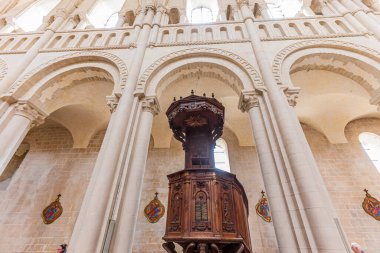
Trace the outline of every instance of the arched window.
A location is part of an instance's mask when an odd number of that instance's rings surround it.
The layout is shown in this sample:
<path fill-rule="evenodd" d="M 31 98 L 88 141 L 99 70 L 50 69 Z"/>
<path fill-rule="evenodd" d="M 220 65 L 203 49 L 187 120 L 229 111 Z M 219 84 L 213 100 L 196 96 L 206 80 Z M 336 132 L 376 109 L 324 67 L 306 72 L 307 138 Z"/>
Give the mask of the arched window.
<path fill-rule="evenodd" d="M 43 18 L 61 1 L 59 0 L 40 0 L 35 3 L 28 8 L 17 17 L 16 16 L 15 22 L 22 30 L 27 32 L 30 31 L 34 31 L 39 28 L 38 27 L 42 25 L 43 21 Z"/>
<path fill-rule="evenodd" d="M 380 174 L 380 136 L 373 133 L 368 132 L 364 132 L 359 135 L 359 140 L 363 148 L 366 152 L 372 162 L 377 169 Z"/>
<path fill-rule="evenodd" d="M 88 15 L 88 19 L 92 25 L 96 28 L 113 27 L 115 26 L 118 20 L 118 13 L 120 10 L 122 6 L 124 1 L 122 0 L 97 0 L 94 6 Z"/>
<path fill-rule="evenodd" d="M 191 23 L 197 24 L 200 23 L 209 23 L 213 21 L 213 16 L 212 11 L 208 8 L 203 7 L 199 7 L 197 8 L 192 10 L 191 15 Z"/>
<path fill-rule="evenodd" d="M 230 166 L 229 161 L 227 143 L 221 138 L 217 140 L 216 143 L 214 151 L 215 167 L 222 170 L 229 172 L 230 172 Z"/>
<path fill-rule="evenodd" d="M 219 9 L 217 0 L 188 0 L 187 3 L 187 15 L 191 23 L 197 24 L 215 22 L 218 15 Z"/>

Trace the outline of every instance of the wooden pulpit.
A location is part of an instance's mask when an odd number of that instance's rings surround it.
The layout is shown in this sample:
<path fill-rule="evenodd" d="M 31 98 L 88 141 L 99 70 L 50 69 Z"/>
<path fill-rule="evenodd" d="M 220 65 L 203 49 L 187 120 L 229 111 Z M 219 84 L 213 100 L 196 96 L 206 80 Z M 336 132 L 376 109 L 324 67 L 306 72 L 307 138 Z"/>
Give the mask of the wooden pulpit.
<path fill-rule="evenodd" d="M 248 223 L 248 201 L 243 187 L 239 182 L 235 175 L 215 168 L 214 155 L 215 142 L 222 135 L 224 120 L 224 106 L 214 98 L 192 95 L 173 102 L 166 112 L 170 126 L 176 139 L 182 142 L 185 153 L 185 169 L 169 175 L 169 196 L 166 229 L 163 247 L 169 253 L 177 253 L 174 242 L 180 245 L 184 253 L 251 253 L 251 247 Z"/>

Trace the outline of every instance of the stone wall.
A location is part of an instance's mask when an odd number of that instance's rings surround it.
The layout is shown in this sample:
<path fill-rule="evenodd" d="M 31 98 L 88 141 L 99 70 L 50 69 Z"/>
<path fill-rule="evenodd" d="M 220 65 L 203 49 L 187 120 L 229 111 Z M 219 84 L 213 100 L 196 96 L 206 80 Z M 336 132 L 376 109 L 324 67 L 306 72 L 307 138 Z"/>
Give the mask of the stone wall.
<path fill-rule="evenodd" d="M 39 252 L 56 252 L 58 244 L 68 243 L 72 232 L 97 155 L 104 135 L 104 130 L 95 135 L 86 149 L 72 149 L 73 141 L 69 132 L 63 127 L 52 125 L 43 125 L 30 131 L 23 141 L 30 144 L 30 150 L 18 169 L 11 178 L 8 186 L 0 191 L 0 253 L 21 252 Z M 58 220 L 49 225 L 45 225 L 41 217 L 42 210 L 55 199 L 60 192 L 62 196 L 61 201 L 63 208 L 63 214 Z"/>
<path fill-rule="evenodd" d="M 375 198 L 380 199 L 380 174 L 369 159 L 362 147 L 358 138 L 359 134 L 363 132 L 371 132 L 380 135 L 380 119 L 367 118 L 354 121 L 346 125 L 345 134 L 349 142 L 345 144 L 332 144 L 320 133 L 306 125 L 303 125 L 304 131 L 313 152 L 319 168 L 328 190 L 330 194 L 330 197 L 337 212 L 342 226 L 346 234 L 349 243 L 356 242 L 363 246 L 366 253 L 378 253 L 380 248 L 380 223 L 370 216 L 365 213 L 361 205 L 365 195 L 362 189 L 367 188 Z"/>
<path fill-rule="evenodd" d="M 166 215 L 157 223 L 153 224 L 149 223 L 145 217 L 143 211 L 144 207 L 152 200 L 156 191 L 159 193 L 159 198 L 167 209 L 168 187 L 168 182 L 166 175 L 184 168 L 184 154 L 181 144 L 177 141 L 173 139 L 170 149 L 155 149 L 151 148 L 149 151 L 140 207 L 133 251 L 135 253 L 165 252 L 161 245 L 163 242 L 162 237 L 165 233 Z M 264 222 L 261 218 L 256 215 L 255 206 L 261 195 L 260 193 L 264 188 L 261 174 L 255 149 L 254 147 L 240 147 L 235 136 L 232 132 L 225 129 L 224 134 L 222 138 L 227 142 L 228 148 L 231 170 L 238 178 L 245 188 L 249 202 L 249 222 L 254 253 L 271 253 L 278 252 L 274 231 L 273 224 Z"/>

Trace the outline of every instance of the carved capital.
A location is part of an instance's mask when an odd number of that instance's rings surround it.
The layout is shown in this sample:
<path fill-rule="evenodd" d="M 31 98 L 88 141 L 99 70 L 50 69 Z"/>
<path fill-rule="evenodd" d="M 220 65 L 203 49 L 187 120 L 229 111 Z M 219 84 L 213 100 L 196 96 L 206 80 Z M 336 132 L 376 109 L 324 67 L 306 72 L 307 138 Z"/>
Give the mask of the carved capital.
<path fill-rule="evenodd" d="M 243 112 L 248 112 L 251 108 L 260 106 L 259 105 L 259 101 L 258 97 L 261 95 L 257 92 L 259 91 L 251 90 L 253 91 L 242 91 L 240 96 L 238 108 Z"/>
<path fill-rule="evenodd" d="M 115 112 L 118 105 L 119 101 L 120 98 L 117 96 L 113 95 L 111 96 L 107 96 L 106 99 L 107 100 L 107 104 L 109 107 L 111 113 Z"/>
<path fill-rule="evenodd" d="M 154 115 L 157 115 L 160 111 L 160 107 L 158 101 L 156 97 L 152 96 L 153 97 L 145 97 L 141 100 L 142 106 L 142 110 L 145 111 L 150 112 Z"/>
<path fill-rule="evenodd" d="M 18 115 L 28 118 L 31 122 L 31 128 L 42 124 L 47 115 L 39 110 L 37 108 L 27 101 L 19 101 L 15 106 L 15 114 Z"/>
<path fill-rule="evenodd" d="M 297 87 L 291 87 L 293 88 L 286 87 L 284 90 L 284 92 L 287 98 L 289 106 L 295 107 L 297 103 L 297 99 L 300 91 L 301 89 Z"/>
<path fill-rule="evenodd" d="M 160 4 L 159 4 L 156 9 L 157 12 L 161 12 L 163 14 L 167 12 L 167 9 L 164 5 Z"/>
<path fill-rule="evenodd" d="M 237 4 L 239 7 L 245 5 L 249 6 L 247 5 L 249 5 L 249 1 L 247 0 L 237 0 Z"/>

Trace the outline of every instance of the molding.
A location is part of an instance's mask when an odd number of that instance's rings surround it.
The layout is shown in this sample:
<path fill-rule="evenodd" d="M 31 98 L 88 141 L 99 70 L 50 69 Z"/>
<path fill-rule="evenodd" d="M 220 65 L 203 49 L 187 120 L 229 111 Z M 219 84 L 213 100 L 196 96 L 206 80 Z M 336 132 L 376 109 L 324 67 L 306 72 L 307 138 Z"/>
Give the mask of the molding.
<path fill-rule="evenodd" d="M 181 58 L 185 55 L 191 55 L 189 54 L 200 55 L 205 58 L 209 53 L 212 57 L 223 58 L 227 58 L 231 60 L 245 70 L 253 82 L 254 86 L 264 86 L 262 79 L 260 75 L 253 66 L 244 59 L 237 55 L 231 52 L 220 49 L 214 48 L 192 48 L 190 49 L 186 49 L 174 52 L 162 57 L 154 62 L 148 67 L 147 67 L 143 73 L 140 77 L 136 87 L 136 92 L 143 92 L 147 88 L 146 85 L 152 74 L 167 63 L 175 61 L 177 58 Z"/>
<path fill-rule="evenodd" d="M 8 66 L 4 60 L 0 59 L 0 81 L 4 79 L 3 78 L 7 75 L 8 71 Z"/>
<path fill-rule="evenodd" d="M 122 90 L 125 86 L 128 74 L 126 65 L 120 58 L 115 55 L 109 53 L 97 51 L 91 51 L 89 52 L 79 52 L 71 54 L 64 55 L 60 57 L 55 58 L 39 66 L 23 76 L 13 84 L 4 96 L 13 96 L 19 89 L 21 87 L 33 77 L 39 74 L 43 70 L 50 67 L 50 69 L 53 65 L 63 61 L 76 58 L 97 57 L 103 58 L 107 60 L 111 63 L 115 65 L 119 69 L 120 77 L 120 83 L 114 85 L 119 85 Z M 31 84 L 32 85 L 35 83 Z"/>
<path fill-rule="evenodd" d="M 276 41 L 295 40 L 308 39 L 327 38 L 332 38 L 351 37 L 355 37 L 371 35 L 375 34 L 371 32 L 370 32 L 367 32 L 363 33 L 348 33 L 340 34 L 320 35 L 310 35 L 298 36 L 294 36 L 274 37 L 267 37 L 269 38 L 261 37 L 260 40 L 263 41 Z"/>
<path fill-rule="evenodd" d="M 282 80 L 281 75 L 282 65 L 285 59 L 292 54 L 296 52 L 301 50 L 319 47 L 325 47 L 339 49 L 347 50 L 351 52 L 359 53 L 377 61 L 380 61 L 380 53 L 373 49 L 363 46 L 355 44 L 348 42 L 332 40 L 327 40 L 323 41 L 319 40 L 312 40 L 308 41 L 305 41 L 294 43 L 283 49 L 275 56 L 274 61 L 272 67 L 272 71 L 274 75 L 276 81 L 278 85 L 282 85 Z"/>
<path fill-rule="evenodd" d="M 149 47 L 160 47 L 177 46 L 181 46 L 200 45 L 221 44 L 229 43 L 250 43 L 250 40 L 246 39 L 242 39 L 238 40 L 212 40 L 208 41 L 204 40 L 196 41 L 185 41 L 177 42 L 157 43 L 151 43 L 150 42 Z"/>

